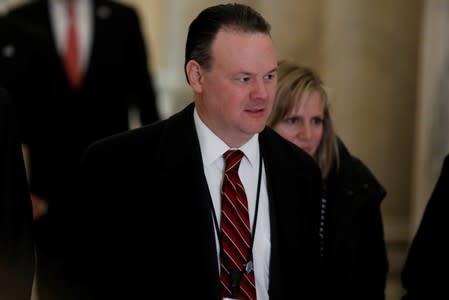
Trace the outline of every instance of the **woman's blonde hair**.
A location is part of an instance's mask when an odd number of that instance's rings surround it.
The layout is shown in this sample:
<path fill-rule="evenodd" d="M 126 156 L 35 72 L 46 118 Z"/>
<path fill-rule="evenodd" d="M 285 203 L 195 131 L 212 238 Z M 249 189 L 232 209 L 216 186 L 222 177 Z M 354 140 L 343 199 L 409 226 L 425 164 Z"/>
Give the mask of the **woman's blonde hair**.
<path fill-rule="evenodd" d="M 278 83 L 275 100 L 271 114 L 268 119 L 267 125 L 273 127 L 280 122 L 293 110 L 296 105 L 301 105 L 295 101 L 303 101 L 301 96 L 315 91 L 319 93 L 323 102 L 324 113 L 323 126 L 323 135 L 317 151 L 315 159 L 320 167 L 323 179 L 327 177 L 335 161 L 337 167 L 339 162 L 337 137 L 334 129 L 329 111 L 329 102 L 328 95 L 321 79 L 314 71 L 309 68 L 294 64 L 287 61 L 280 61 L 278 65 Z"/>

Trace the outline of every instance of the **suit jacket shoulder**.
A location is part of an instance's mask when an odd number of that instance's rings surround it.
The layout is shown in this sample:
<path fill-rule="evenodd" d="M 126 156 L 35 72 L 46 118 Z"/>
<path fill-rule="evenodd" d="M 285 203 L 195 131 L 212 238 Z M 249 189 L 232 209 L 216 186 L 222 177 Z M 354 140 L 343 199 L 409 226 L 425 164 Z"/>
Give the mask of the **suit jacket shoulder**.
<path fill-rule="evenodd" d="M 362 194 L 366 196 L 359 199 L 373 202 L 373 205 L 378 206 L 386 196 L 386 191 L 377 178 L 364 162 L 357 157 L 351 154 L 343 142 L 339 138 L 338 142 L 339 156 L 339 166 L 334 165 L 330 175 L 328 177 L 327 181 L 335 181 L 328 183 L 336 185 L 342 194 L 350 194 L 355 195 Z"/>
<path fill-rule="evenodd" d="M 95 266 L 87 276 L 80 271 L 81 276 L 80 281 L 90 285 L 94 294 L 99 293 L 103 296 L 113 291 L 108 287 L 115 284 L 119 287 L 112 292 L 128 298 L 132 285 L 131 295 L 141 295 L 145 290 L 160 291 L 177 299 L 187 290 L 194 290 L 194 294 L 202 299 L 214 299 L 218 292 L 218 267 L 216 255 L 214 229 L 211 216 L 211 201 L 203 169 L 199 143 L 194 129 L 193 114 L 193 104 L 186 109 L 166 120 L 104 139 L 93 144 L 87 149 L 82 164 L 81 181 L 82 193 L 80 198 L 89 204 L 89 209 L 80 211 L 83 221 L 82 228 L 77 225 L 76 232 L 86 232 L 75 246 L 90 244 L 89 249 L 80 249 L 87 259 L 78 263 L 81 269 L 91 262 Z M 165 280 L 173 270 L 180 267 L 189 270 L 189 276 L 177 284 L 179 289 L 172 290 L 170 281 Z M 119 245 L 109 250 L 110 254 L 119 256 L 114 273 L 102 253 L 112 241 L 120 241 Z M 137 272 L 138 269 L 150 270 L 146 276 L 141 277 L 146 283 L 137 284 L 125 275 Z M 152 270 L 157 270 L 158 275 L 155 281 L 149 280 L 147 276 L 153 276 Z M 138 247 L 127 247 L 134 243 Z M 203 283 L 199 286 L 195 285 L 198 281 Z M 96 220 L 101 216 L 101 224 Z M 97 239 L 99 233 L 102 240 Z M 183 245 L 182 252 L 178 249 Z"/>
<path fill-rule="evenodd" d="M 272 248 L 270 268 L 270 299 L 286 299 L 291 295 L 298 295 L 298 282 L 301 286 L 301 295 L 312 298 L 317 296 L 316 292 L 319 288 L 319 230 L 321 190 L 322 184 L 320 170 L 313 158 L 295 145 L 282 138 L 270 128 L 266 128 L 259 135 L 260 146 L 263 157 L 266 175 L 267 187 L 269 197 L 271 230 L 272 237 L 271 244 Z"/>
<path fill-rule="evenodd" d="M 262 150 L 264 155 L 268 155 L 271 159 L 283 166 L 300 164 L 302 168 L 296 168 L 296 171 L 299 172 L 305 176 L 315 176 L 320 173 L 318 166 L 314 160 L 305 152 L 293 144 L 283 138 L 268 126 L 261 132 L 259 141 L 260 141 Z"/>

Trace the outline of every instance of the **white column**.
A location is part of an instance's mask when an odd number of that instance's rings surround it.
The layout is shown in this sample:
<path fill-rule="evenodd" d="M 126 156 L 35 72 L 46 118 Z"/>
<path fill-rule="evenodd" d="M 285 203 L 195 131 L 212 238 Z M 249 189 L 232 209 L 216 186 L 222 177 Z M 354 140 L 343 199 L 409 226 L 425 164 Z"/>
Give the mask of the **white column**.
<path fill-rule="evenodd" d="M 424 2 L 424 9 L 420 63 L 419 86 L 416 121 L 416 137 L 414 159 L 414 173 L 412 188 L 412 214 L 410 235 L 413 236 L 421 219 L 425 207 L 438 178 L 442 165 L 444 155 L 449 152 L 449 33 L 449 1 L 443 0 L 428 0 Z"/>

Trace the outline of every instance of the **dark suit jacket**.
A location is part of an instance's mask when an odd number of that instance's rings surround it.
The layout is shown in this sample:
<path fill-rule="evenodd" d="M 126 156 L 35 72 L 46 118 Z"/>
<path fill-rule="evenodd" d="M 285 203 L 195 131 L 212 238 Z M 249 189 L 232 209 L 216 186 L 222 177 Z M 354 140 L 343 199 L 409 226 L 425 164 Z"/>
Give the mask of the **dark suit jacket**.
<path fill-rule="evenodd" d="M 93 10 L 93 37 L 90 55 L 81 88 L 77 90 L 71 90 L 53 34 L 47 0 L 39 0 L 24 4 L 10 11 L 10 18 L 27 25 L 35 32 L 47 41 L 50 57 L 46 64 L 49 74 L 46 97 L 28 99 L 27 105 L 23 105 L 30 113 L 40 117 L 24 120 L 31 122 L 30 126 L 24 126 L 32 131 L 27 135 L 31 159 L 31 191 L 49 200 L 49 216 L 60 213 L 68 200 L 66 198 L 73 192 L 73 179 L 79 168 L 79 160 L 87 145 L 96 140 L 128 129 L 128 108 L 133 102 L 139 107 L 144 125 L 158 119 L 153 84 L 147 66 L 147 54 L 136 11 L 125 5 L 105 0 L 92 0 Z"/>
<path fill-rule="evenodd" d="M 31 202 L 29 194 L 19 137 L 15 110 L 5 90 L 0 88 L 0 203 L 0 299 L 11 300 L 21 300 L 30 299 L 34 272 L 34 250 L 32 230 L 32 221 Z"/>
<path fill-rule="evenodd" d="M 79 262 L 80 281 L 85 280 L 96 297 L 108 299 L 112 295 L 124 299 L 150 298 L 154 295 L 161 295 L 165 299 L 219 299 L 219 265 L 217 261 L 211 199 L 203 168 L 198 138 L 194 126 L 192 105 L 167 120 L 97 142 L 88 149 L 83 162 L 82 175 L 84 192 L 79 198 L 81 220 L 75 229 L 82 241 L 75 243 L 85 248 L 79 250 L 87 259 Z M 308 155 L 267 128 L 258 136 L 266 170 L 270 210 L 271 234 L 271 249 L 269 299 L 294 299 L 317 292 L 315 274 L 319 267 L 318 228 L 319 224 L 320 174 L 318 167 Z"/>
<path fill-rule="evenodd" d="M 402 274 L 402 282 L 406 292 L 403 300 L 428 299 L 442 299 L 447 297 L 447 291 L 448 277 L 446 272 L 449 268 L 449 247 L 446 240 L 447 236 L 447 214 L 449 207 L 449 154 L 445 158 L 441 173 L 435 188 L 427 205 L 419 227 L 410 248 Z"/>

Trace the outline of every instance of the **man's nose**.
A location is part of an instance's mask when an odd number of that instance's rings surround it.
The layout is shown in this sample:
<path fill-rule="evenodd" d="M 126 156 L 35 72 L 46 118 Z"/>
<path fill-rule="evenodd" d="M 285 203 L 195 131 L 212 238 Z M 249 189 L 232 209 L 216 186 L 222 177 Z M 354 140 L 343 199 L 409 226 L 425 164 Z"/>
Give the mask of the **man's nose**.
<path fill-rule="evenodd" d="M 262 80 L 256 80 L 253 85 L 253 88 L 251 93 L 251 97 L 254 98 L 260 98 L 264 99 L 268 97 L 268 95 L 267 88 L 264 81 Z"/>

